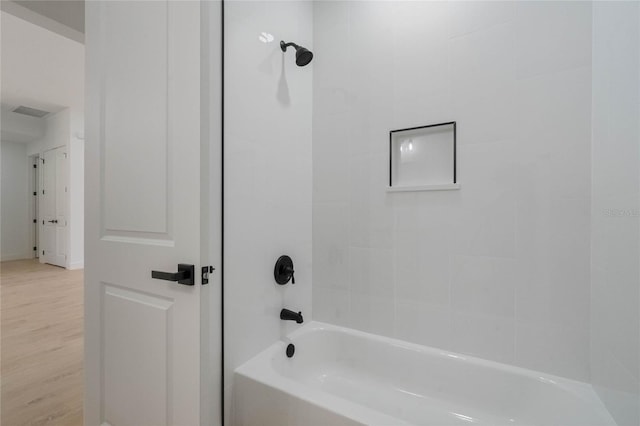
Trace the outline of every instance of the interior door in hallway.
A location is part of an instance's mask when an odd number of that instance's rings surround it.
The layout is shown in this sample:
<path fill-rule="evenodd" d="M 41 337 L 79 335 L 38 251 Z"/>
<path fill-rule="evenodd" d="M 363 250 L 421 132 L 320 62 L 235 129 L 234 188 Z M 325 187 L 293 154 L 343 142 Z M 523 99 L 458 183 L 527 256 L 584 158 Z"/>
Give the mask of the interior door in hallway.
<path fill-rule="evenodd" d="M 86 187 L 85 320 L 85 424 L 118 426 L 219 424 L 219 418 L 206 418 L 219 401 L 219 369 L 207 370 L 209 356 L 220 352 L 220 342 L 207 342 L 206 327 L 219 327 L 219 311 L 204 322 L 209 304 L 206 294 L 220 286 L 215 273 L 203 287 L 200 268 L 216 264 L 207 254 L 208 230 L 207 152 L 209 141 L 202 125 L 206 115 L 202 97 L 207 90 L 201 81 L 203 62 L 202 44 L 209 40 L 201 34 L 206 23 L 201 12 L 208 2 L 188 1 L 86 1 L 87 114 L 85 131 Z"/>
<path fill-rule="evenodd" d="M 67 208 L 67 156 L 66 147 L 60 147 L 43 152 L 42 173 L 43 177 L 40 204 L 41 209 L 40 222 L 42 231 L 41 242 L 41 262 L 63 267 L 66 266 L 67 232 L 68 223 L 66 214 Z"/>

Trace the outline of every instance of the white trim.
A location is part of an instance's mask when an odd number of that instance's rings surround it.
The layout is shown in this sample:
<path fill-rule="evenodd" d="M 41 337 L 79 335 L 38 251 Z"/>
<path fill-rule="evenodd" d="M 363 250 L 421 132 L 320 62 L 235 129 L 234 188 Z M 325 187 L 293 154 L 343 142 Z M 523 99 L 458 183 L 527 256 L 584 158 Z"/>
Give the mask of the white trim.
<path fill-rule="evenodd" d="M 84 262 L 82 261 L 78 261 L 76 262 L 72 262 L 68 264 L 67 269 L 70 270 L 84 269 Z"/>
<path fill-rule="evenodd" d="M 24 254 L 26 253 L 18 254 L 10 254 L 6 255 L 4 254 L 0 257 L 0 261 L 4 262 L 7 261 L 22 260 L 26 260 L 33 259 L 33 254 L 31 253 Z"/>
<path fill-rule="evenodd" d="M 387 187 L 387 192 L 406 192 L 429 191 L 456 190 L 458 190 L 462 187 L 457 183 L 452 184 L 429 185 L 415 186 L 405 186 L 391 187 Z"/>

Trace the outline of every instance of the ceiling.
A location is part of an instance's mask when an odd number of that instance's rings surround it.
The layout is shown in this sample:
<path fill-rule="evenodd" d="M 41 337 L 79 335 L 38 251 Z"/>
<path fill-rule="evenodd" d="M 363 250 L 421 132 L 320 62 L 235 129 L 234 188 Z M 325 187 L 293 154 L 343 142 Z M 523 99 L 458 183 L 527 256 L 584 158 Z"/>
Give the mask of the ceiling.
<path fill-rule="evenodd" d="M 20 18 L 3 10 L 0 15 L 0 50 L 2 54 L 0 65 L 0 99 L 4 125 L 8 122 L 7 117 L 20 115 L 9 111 L 21 105 L 46 111 L 56 112 L 68 107 L 82 112 L 84 103 L 84 45 Z M 9 136 L 3 127 L 3 136 Z M 15 133 L 11 138 L 16 139 Z"/>
<path fill-rule="evenodd" d="M 56 0 L 41 0 L 37 1 L 29 0 L 12 0 L 16 3 L 34 12 L 49 18 L 78 31 L 84 34 L 84 21 L 85 5 L 84 0 L 66 0 L 62 1 Z"/>
<path fill-rule="evenodd" d="M 85 0 L 0 0 L 0 7 L 2 10 L 29 22 L 47 29 L 63 36 L 82 43 L 84 42 L 85 21 L 84 17 L 85 13 Z"/>
<path fill-rule="evenodd" d="M 1 121 L 0 134 L 0 140 L 10 142 L 27 143 L 38 140 L 44 136 L 45 132 L 45 118 L 39 118 L 22 115 L 13 112 L 14 107 L 8 105 L 0 104 L 0 117 Z"/>

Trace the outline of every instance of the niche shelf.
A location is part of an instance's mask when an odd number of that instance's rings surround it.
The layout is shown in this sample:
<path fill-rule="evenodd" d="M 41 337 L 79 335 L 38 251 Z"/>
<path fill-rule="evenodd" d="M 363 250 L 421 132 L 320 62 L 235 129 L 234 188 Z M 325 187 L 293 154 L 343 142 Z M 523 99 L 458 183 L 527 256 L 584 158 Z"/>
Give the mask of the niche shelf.
<path fill-rule="evenodd" d="M 409 128 L 390 131 L 389 154 L 390 163 L 388 192 L 455 190 L 461 188 L 456 179 L 456 121 Z"/>

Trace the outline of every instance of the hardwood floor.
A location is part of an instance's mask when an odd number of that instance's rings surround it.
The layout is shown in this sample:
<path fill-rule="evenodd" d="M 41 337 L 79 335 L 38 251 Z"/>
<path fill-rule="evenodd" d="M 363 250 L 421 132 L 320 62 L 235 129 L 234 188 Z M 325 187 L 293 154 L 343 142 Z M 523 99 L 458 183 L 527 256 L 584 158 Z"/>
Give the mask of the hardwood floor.
<path fill-rule="evenodd" d="M 4 262 L 0 263 L 0 288 L 1 294 L 0 311 L 0 421 L 3 426 L 38 425 L 59 425 L 70 426 L 82 424 L 83 364 L 83 271 L 71 271 L 48 265 L 43 265 L 34 260 Z"/>

